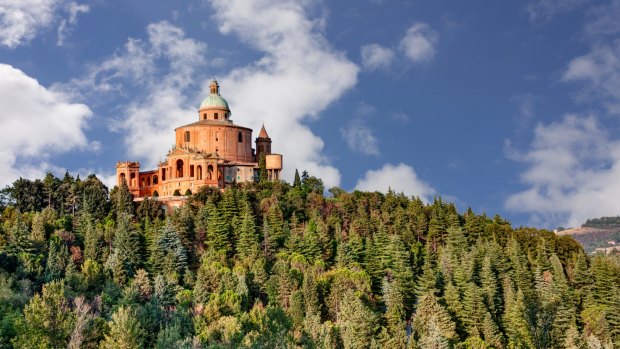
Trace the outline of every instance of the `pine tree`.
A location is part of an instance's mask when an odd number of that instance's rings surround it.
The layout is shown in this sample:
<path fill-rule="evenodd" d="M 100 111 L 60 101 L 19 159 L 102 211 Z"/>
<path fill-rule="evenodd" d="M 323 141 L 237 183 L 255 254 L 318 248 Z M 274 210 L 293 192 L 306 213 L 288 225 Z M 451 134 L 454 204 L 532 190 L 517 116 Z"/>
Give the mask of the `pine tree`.
<path fill-rule="evenodd" d="M 509 347 L 522 348 L 530 348 L 534 347 L 530 332 L 530 327 L 526 319 L 527 311 L 523 292 L 519 290 L 515 293 L 509 285 L 504 298 L 506 303 L 504 317 L 503 321 L 507 338 L 509 343 Z"/>
<path fill-rule="evenodd" d="M 114 238 L 113 245 L 115 251 L 111 254 L 106 263 L 113 273 L 116 282 L 122 285 L 126 282 L 133 276 L 136 270 L 142 266 L 143 258 L 141 242 L 138 233 L 131 223 L 129 216 L 125 214 L 120 214 L 118 224 Z"/>
<path fill-rule="evenodd" d="M 208 211 L 207 232 L 206 230 L 207 236 L 206 243 L 207 247 L 211 248 L 215 251 L 227 254 L 230 253 L 231 249 L 229 235 L 229 225 L 225 220 L 221 213 L 213 203 L 212 201 L 208 201 L 205 206 L 206 206 Z"/>
<path fill-rule="evenodd" d="M 258 241 L 258 236 L 256 231 L 255 218 L 249 205 L 245 205 L 241 214 L 241 223 L 239 229 L 239 236 L 236 248 L 237 254 L 241 259 L 252 258 L 256 257 L 258 255 L 260 247 Z"/>
<path fill-rule="evenodd" d="M 94 261 L 101 261 L 101 257 L 102 251 L 104 247 L 104 241 L 95 227 L 94 222 L 90 219 L 90 215 L 84 214 L 80 219 L 81 230 L 84 237 L 84 259 L 90 259 Z"/>
<path fill-rule="evenodd" d="M 437 338 L 443 338 L 440 342 L 452 343 L 457 339 L 457 335 L 455 331 L 455 325 L 447 311 L 439 304 L 439 299 L 430 292 L 421 296 L 415 313 L 413 317 L 413 328 L 416 335 L 422 344 L 426 342 L 425 338 L 429 337 L 434 339 L 431 343 L 437 343 Z"/>
<path fill-rule="evenodd" d="M 122 306 L 115 311 L 112 315 L 112 319 L 109 323 L 110 330 L 101 344 L 101 349 L 139 349 L 143 348 L 144 341 L 146 334 L 137 318 L 136 313 L 132 308 Z"/>
<path fill-rule="evenodd" d="M 16 336 L 13 341 L 13 345 L 17 348 L 22 348 L 26 349 L 35 348 L 65 348 L 68 343 L 70 334 L 73 327 L 73 314 L 70 310 L 69 303 L 65 297 L 64 282 L 60 281 L 52 281 L 44 286 L 41 294 L 36 294 L 24 309 L 24 318 L 19 321 L 16 325 Z"/>
<path fill-rule="evenodd" d="M 422 272 L 417 281 L 415 289 L 415 293 L 420 297 L 428 293 L 438 294 L 442 285 L 442 279 L 441 274 L 436 265 L 436 255 L 431 249 L 429 245 L 427 245 L 426 252 L 426 257 L 422 268 Z"/>
<path fill-rule="evenodd" d="M 133 201 L 133 196 L 129 190 L 126 181 L 123 181 L 120 186 L 116 188 L 117 190 L 110 194 L 112 201 L 112 205 L 115 213 L 117 217 L 125 215 L 133 216 L 135 209 Z"/>
<path fill-rule="evenodd" d="M 405 306 L 405 300 L 402 293 L 402 287 L 398 283 L 398 281 L 389 282 L 384 278 L 383 285 L 383 300 L 386 306 L 385 317 L 387 324 L 388 333 L 393 336 L 400 335 L 405 328 L 405 317 L 406 313 Z"/>
<path fill-rule="evenodd" d="M 187 253 L 179 237 L 169 220 L 161 229 L 157 237 L 149 259 L 152 273 L 156 275 L 161 274 L 171 279 L 177 280 L 181 279 L 184 271 L 187 266 Z"/>
<path fill-rule="evenodd" d="M 363 302 L 360 298 L 355 295 L 353 291 L 350 290 L 344 293 L 337 317 L 337 324 L 341 332 L 344 348 L 366 348 L 374 336 L 378 328 L 376 316 Z"/>
<path fill-rule="evenodd" d="M 45 274 L 46 274 L 46 280 L 49 281 L 59 279 L 63 277 L 69 255 L 67 247 L 56 234 L 50 238 L 49 242 L 48 255 Z"/>

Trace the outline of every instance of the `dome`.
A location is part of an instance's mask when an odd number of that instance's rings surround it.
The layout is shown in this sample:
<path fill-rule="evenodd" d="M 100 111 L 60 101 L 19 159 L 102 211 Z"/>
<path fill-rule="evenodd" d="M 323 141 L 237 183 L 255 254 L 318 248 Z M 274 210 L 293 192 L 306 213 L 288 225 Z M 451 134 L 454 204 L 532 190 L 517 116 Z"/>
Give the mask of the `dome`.
<path fill-rule="evenodd" d="M 212 80 L 210 84 L 210 95 L 205 98 L 200 105 L 200 109 L 209 108 L 219 108 L 229 110 L 229 106 L 227 102 L 219 93 L 219 86 L 216 80 Z"/>
<path fill-rule="evenodd" d="M 227 102 L 223 97 L 218 94 L 211 94 L 205 98 L 200 105 L 200 109 L 209 108 L 220 108 L 229 110 L 229 107 Z"/>

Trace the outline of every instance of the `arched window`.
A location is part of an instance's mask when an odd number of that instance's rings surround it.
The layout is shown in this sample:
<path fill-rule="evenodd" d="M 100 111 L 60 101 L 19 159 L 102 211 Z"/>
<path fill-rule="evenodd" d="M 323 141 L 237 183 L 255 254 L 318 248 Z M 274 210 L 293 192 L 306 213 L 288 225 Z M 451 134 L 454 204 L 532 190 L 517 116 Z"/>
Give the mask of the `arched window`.
<path fill-rule="evenodd" d="M 130 176 L 130 184 L 131 186 L 135 186 L 136 184 L 136 175 L 135 173 L 131 173 Z"/>
<path fill-rule="evenodd" d="M 238 142 L 241 143 L 243 142 L 243 136 L 241 132 L 238 132 Z"/>
<path fill-rule="evenodd" d="M 159 176 L 155 175 L 154 174 L 153 179 L 152 181 L 153 185 L 158 184 L 158 177 Z"/>
<path fill-rule="evenodd" d="M 201 165 L 198 165 L 196 171 L 197 172 L 196 174 L 197 176 L 195 177 L 199 180 L 202 180 L 202 169 Z"/>
<path fill-rule="evenodd" d="M 183 169 L 184 165 L 182 160 L 180 159 L 176 161 L 176 178 L 182 178 L 183 176 Z"/>
<path fill-rule="evenodd" d="M 151 178 L 149 177 L 147 177 L 146 181 L 146 185 L 149 186 L 151 185 Z"/>
<path fill-rule="evenodd" d="M 190 133 L 189 131 L 185 131 L 184 136 L 184 141 L 186 142 L 190 142 Z"/>
<path fill-rule="evenodd" d="M 207 113 L 203 114 L 203 120 L 206 120 L 207 118 L 207 114 L 205 114 Z"/>
<path fill-rule="evenodd" d="M 212 165 L 208 165 L 207 170 L 207 179 L 209 180 L 213 179 L 213 167 Z"/>
<path fill-rule="evenodd" d="M 214 119 L 217 120 L 218 118 L 218 113 L 214 113 Z"/>
<path fill-rule="evenodd" d="M 166 179 L 166 170 L 164 167 L 162 170 L 162 180 L 165 181 Z"/>
<path fill-rule="evenodd" d="M 194 165 L 190 165 L 190 170 L 189 177 L 194 177 Z"/>

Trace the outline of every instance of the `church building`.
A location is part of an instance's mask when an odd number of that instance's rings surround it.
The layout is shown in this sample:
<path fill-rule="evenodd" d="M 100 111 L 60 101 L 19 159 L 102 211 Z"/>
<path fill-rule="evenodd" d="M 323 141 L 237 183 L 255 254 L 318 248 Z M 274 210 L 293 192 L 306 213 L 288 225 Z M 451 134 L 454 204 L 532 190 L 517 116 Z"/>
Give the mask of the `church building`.
<path fill-rule="evenodd" d="M 210 94 L 202 102 L 198 111 L 198 121 L 175 129 L 175 144 L 166 156 L 165 160 L 159 163 L 157 169 L 146 171 L 140 171 L 140 163 L 128 161 L 117 163 L 116 168 L 118 186 L 125 180 L 134 198 L 155 197 L 164 202 L 169 201 L 168 206 L 181 205 L 182 197 L 195 192 L 204 185 L 222 189 L 235 183 L 259 181 L 259 160 L 264 154 L 268 180 L 279 180 L 282 167 L 282 155 L 271 153 L 271 140 L 263 124 L 256 141 L 256 148 L 252 148 L 252 129 L 234 124 L 231 118 L 231 111 L 226 100 L 220 95 L 218 82 L 214 80 L 210 83 Z"/>

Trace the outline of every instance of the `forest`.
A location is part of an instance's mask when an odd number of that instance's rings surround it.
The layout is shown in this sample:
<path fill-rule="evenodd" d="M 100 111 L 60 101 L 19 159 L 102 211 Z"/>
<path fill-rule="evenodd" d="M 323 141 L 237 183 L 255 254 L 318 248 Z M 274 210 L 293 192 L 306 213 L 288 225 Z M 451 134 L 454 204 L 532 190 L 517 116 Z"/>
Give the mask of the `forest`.
<path fill-rule="evenodd" d="M 393 192 L 348 192 L 336 186 L 326 191 L 321 180 L 304 172 L 291 183 L 259 181 L 221 191 L 204 187 L 189 197 L 187 205 L 165 214 L 156 198 L 135 202 L 126 185 L 109 189 L 93 174 L 82 180 L 67 174 L 59 179 L 50 173 L 40 180 L 19 179 L 0 193 L 0 348 L 445 348 L 620 348 L 620 259 L 614 255 L 587 255 L 575 240 L 534 228 L 514 227 L 504 218 L 463 210 L 437 197 L 430 203 Z"/>

